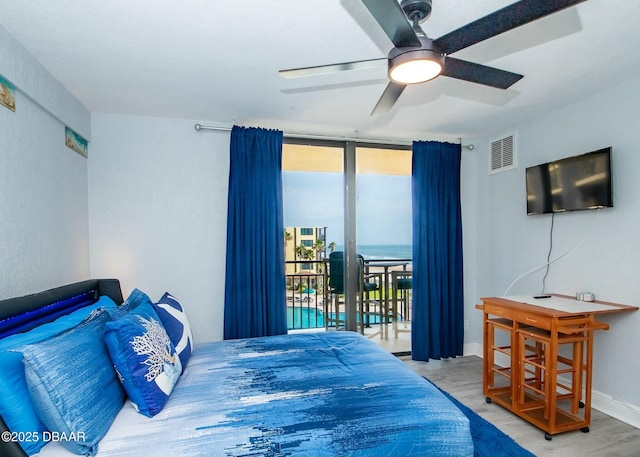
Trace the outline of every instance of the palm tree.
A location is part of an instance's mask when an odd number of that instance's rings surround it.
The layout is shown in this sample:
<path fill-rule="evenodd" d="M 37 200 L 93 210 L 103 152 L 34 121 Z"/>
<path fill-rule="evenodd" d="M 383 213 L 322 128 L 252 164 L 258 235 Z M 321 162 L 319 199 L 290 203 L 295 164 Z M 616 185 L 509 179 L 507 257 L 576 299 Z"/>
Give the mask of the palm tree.
<path fill-rule="evenodd" d="M 305 248 L 302 254 L 303 261 L 304 260 L 308 260 L 309 261 L 314 260 L 315 255 L 315 251 L 314 250 L 309 248 Z"/>
<path fill-rule="evenodd" d="M 313 249 L 314 249 L 317 254 L 321 254 L 321 253 L 325 252 L 325 248 L 324 241 L 319 239 L 316 239 L 314 243 Z M 320 256 L 320 258 L 323 258 L 325 256 Z"/>
<path fill-rule="evenodd" d="M 334 253 L 333 252 L 335 251 L 336 247 L 337 246 L 335 242 L 331 242 L 331 244 L 330 242 L 328 246 L 330 250 L 330 252 Z"/>
<path fill-rule="evenodd" d="M 305 261 L 309 261 L 314 260 L 315 255 L 315 251 L 314 250 L 303 245 L 300 245 L 295 247 L 295 253 L 297 257 L 301 260 Z M 304 267 L 304 263 L 302 266 Z"/>
<path fill-rule="evenodd" d="M 293 238 L 290 232 L 289 232 L 285 230 L 284 235 L 285 247 L 287 244 L 287 242 L 292 240 Z"/>

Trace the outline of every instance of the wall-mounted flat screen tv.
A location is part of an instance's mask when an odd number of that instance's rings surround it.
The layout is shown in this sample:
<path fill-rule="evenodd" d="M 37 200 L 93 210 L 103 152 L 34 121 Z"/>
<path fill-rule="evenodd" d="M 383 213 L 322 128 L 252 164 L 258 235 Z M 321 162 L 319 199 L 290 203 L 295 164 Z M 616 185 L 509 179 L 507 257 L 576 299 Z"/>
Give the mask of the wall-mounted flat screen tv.
<path fill-rule="evenodd" d="M 580 210 L 595 209 L 613 206 L 611 162 L 611 147 L 530 167 L 526 171 L 527 215 Z"/>

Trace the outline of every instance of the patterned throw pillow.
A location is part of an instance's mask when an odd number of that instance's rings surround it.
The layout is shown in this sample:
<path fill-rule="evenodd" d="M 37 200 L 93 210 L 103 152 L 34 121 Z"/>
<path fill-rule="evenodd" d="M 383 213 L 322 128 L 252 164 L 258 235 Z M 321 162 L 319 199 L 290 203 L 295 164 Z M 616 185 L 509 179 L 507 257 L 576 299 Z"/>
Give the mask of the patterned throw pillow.
<path fill-rule="evenodd" d="M 154 306 L 154 307 L 179 355 L 183 370 L 184 370 L 191 355 L 193 344 L 193 338 L 190 326 L 183 308 L 176 298 L 167 292 L 161 298 Z"/>
<path fill-rule="evenodd" d="M 37 453 L 46 442 L 42 440 L 22 440 L 29 434 L 24 432 L 38 432 L 40 436 L 47 429 L 37 415 L 33 405 L 26 381 L 22 355 L 16 348 L 41 341 L 63 332 L 81 323 L 91 312 L 100 307 L 104 307 L 108 310 L 113 310 L 117 306 L 113 300 L 106 296 L 101 296 L 97 302 L 90 306 L 79 309 L 61 317 L 52 322 L 43 324 L 27 332 L 11 335 L 0 340 L 0 393 L 0 414 L 11 431 L 17 434 L 20 444 L 25 452 L 29 455 Z"/>
<path fill-rule="evenodd" d="M 73 453 L 85 455 L 94 455 L 97 451 L 98 443 L 107 432 L 116 416 L 124 404 L 125 394 L 112 366 L 103 339 L 105 325 L 111 318 L 104 309 L 98 309 L 76 327 L 41 342 L 22 347 L 25 376 L 35 409 L 45 426 L 52 432 L 57 432 L 66 438 L 59 442 Z"/>
<path fill-rule="evenodd" d="M 135 409 L 150 418 L 160 412 L 166 403 L 182 370 L 181 361 L 166 331 L 151 304 L 141 303 L 129 313 L 114 321 L 108 323 L 105 335 L 105 341 L 112 361 L 128 396 Z"/>

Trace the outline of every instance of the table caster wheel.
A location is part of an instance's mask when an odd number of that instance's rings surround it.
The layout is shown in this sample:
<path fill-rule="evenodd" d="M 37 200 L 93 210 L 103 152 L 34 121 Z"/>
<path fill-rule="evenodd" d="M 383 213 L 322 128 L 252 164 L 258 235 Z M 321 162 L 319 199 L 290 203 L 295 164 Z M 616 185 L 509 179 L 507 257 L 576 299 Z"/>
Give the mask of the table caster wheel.
<path fill-rule="evenodd" d="M 486 396 L 485 401 L 487 404 L 491 404 L 492 403 L 492 399 L 488 397 L 487 398 Z"/>
<path fill-rule="evenodd" d="M 587 433 L 590 431 L 590 430 L 588 426 L 586 427 L 584 427 L 580 429 L 582 431 L 580 432 Z"/>
<path fill-rule="evenodd" d="M 585 403 L 581 401 L 579 403 L 579 408 L 583 408 L 585 407 Z"/>
<path fill-rule="evenodd" d="M 550 441 L 552 440 L 552 435 L 548 433 L 545 433 L 545 440 Z"/>

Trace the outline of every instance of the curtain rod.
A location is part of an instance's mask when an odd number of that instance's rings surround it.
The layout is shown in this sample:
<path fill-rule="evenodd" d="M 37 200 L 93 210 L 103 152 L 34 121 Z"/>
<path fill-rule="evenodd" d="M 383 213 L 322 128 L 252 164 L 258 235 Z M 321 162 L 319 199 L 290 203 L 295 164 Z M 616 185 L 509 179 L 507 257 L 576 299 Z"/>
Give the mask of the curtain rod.
<path fill-rule="evenodd" d="M 287 133 L 283 134 L 286 138 L 301 139 L 312 139 L 336 141 L 352 141 L 378 144 L 382 144 L 411 146 L 413 142 L 410 142 L 398 140 L 388 140 L 364 138 L 343 137 L 309 134 Z M 227 132 L 231 131 L 232 127 L 212 126 L 207 126 L 196 123 L 194 127 L 196 131 L 207 130 L 222 131 Z M 461 146 L 469 150 L 473 150 L 475 145 L 471 144 L 468 145 Z M 459 138 L 459 139 L 461 143 L 461 138 Z"/>

